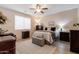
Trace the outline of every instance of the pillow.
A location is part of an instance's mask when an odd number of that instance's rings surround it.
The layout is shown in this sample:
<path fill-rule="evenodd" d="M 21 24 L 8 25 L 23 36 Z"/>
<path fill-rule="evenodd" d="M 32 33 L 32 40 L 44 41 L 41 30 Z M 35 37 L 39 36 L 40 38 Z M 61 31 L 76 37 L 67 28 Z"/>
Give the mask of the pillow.
<path fill-rule="evenodd" d="M 34 32 L 33 36 L 41 38 L 45 37 L 44 36 L 42 32 L 37 31 L 35 32 Z"/>
<path fill-rule="evenodd" d="M 43 38 L 44 36 L 45 35 L 41 34 L 36 37 L 40 38 Z"/>

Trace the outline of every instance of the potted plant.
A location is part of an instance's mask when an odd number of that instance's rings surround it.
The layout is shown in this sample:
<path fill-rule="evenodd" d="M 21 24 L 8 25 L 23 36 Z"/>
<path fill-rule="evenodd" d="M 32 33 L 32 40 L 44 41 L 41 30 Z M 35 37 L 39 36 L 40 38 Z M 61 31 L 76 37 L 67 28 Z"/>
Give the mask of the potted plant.
<path fill-rule="evenodd" d="M 0 24 L 2 24 L 6 23 L 7 17 L 5 17 L 0 11 Z"/>
<path fill-rule="evenodd" d="M 4 32 L 1 27 L 3 23 L 4 24 L 5 24 L 7 19 L 7 17 L 5 17 L 0 11 L 0 34 Z"/>

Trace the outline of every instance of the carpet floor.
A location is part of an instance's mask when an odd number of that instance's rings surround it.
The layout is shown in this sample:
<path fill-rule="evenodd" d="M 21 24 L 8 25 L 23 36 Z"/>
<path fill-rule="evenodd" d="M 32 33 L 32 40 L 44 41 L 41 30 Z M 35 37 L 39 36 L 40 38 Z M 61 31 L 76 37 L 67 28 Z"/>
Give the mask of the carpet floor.
<path fill-rule="evenodd" d="M 53 54 L 56 49 L 56 47 L 51 45 L 45 45 L 42 47 L 39 46 L 35 44 L 33 44 L 31 39 L 26 39 L 28 40 L 17 41 L 16 44 L 16 54 Z"/>

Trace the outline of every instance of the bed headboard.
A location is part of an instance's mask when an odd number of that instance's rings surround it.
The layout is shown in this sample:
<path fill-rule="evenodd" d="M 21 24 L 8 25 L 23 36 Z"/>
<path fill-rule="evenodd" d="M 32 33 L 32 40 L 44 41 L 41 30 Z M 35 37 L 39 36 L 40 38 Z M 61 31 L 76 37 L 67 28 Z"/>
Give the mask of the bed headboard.
<path fill-rule="evenodd" d="M 41 25 L 36 25 L 36 30 L 43 30 L 43 26 Z"/>
<path fill-rule="evenodd" d="M 50 27 L 52 28 L 49 30 L 54 31 L 56 30 L 56 27 Z"/>

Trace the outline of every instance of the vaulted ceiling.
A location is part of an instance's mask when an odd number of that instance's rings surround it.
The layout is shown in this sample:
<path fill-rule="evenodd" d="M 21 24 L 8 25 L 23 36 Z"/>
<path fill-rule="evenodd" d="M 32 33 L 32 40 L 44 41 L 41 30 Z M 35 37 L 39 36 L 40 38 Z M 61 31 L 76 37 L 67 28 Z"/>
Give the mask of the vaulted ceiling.
<path fill-rule="evenodd" d="M 6 8 L 16 11 L 26 14 L 29 14 L 33 16 L 46 16 L 54 14 L 60 12 L 72 9 L 77 8 L 79 8 L 79 5 L 77 4 L 44 4 L 46 5 L 42 4 L 43 7 L 47 7 L 48 8 L 47 12 L 46 10 L 44 14 L 34 14 L 34 10 L 31 10 L 29 9 L 35 7 L 35 4 L 0 4 L 0 7 Z"/>

